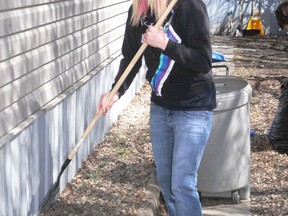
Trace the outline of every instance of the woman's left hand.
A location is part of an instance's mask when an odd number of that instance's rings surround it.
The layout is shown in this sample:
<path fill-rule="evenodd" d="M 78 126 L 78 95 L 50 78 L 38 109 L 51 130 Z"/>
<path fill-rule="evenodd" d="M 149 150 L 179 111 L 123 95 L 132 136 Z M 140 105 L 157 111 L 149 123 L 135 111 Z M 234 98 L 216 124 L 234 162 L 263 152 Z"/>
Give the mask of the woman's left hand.
<path fill-rule="evenodd" d="M 144 42 L 153 47 L 163 49 L 161 50 L 165 50 L 167 45 L 169 41 L 169 39 L 165 33 L 163 27 L 157 28 L 151 25 L 147 28 L 145 35 L 144 33 L 143 42 Z"/>

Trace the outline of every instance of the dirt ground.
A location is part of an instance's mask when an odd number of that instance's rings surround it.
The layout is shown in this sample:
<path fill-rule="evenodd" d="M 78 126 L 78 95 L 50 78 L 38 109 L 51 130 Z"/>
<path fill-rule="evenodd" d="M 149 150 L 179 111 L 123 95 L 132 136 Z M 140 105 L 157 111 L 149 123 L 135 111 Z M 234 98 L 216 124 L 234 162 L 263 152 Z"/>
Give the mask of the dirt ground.
<path fill-rule="evenodd" d="M 145 85 L 109 131 L 104 141 L 98 145 L 93 153 L 89 156 L 88 160 L 83 162 L 83 167 L 68 186 L 61 194 L 56 203 L 43 215 L 64 216 L 84 215 L 107 216 L 121 215 L 130 216 L 137 215 L 138 209 L 142 208 L 145 201 L 145 187 L 148 181 L 150 173 L 154 165 L 150 142 L 148 125 L 149 115 L 149 86 Z M 252 87 L 253 91 L 251 101 L 251 129 L 255 131 L 255 135 L 251 137 L 251 212 L 253 216 L 260 215 L 274 216 L 288 215 L 288 159 L 287 155 L 277 153 L 272 147 L 268 140 L 267 135 L 277 108 L 280 91 L 280 81 L 287 76 L 288 62 L 288 37 L 282 38 L 260 37 L 240 37 L 238 38 L 229 38 L 230 43 L 234 46 L 234 60 L 235 66 L 233 75 L 240 76 L 247 80 Z M 162 204 L 159 212 L 159 216 L 167 215 Z M 226 38 L 217 37 L 218 41 Z"/>

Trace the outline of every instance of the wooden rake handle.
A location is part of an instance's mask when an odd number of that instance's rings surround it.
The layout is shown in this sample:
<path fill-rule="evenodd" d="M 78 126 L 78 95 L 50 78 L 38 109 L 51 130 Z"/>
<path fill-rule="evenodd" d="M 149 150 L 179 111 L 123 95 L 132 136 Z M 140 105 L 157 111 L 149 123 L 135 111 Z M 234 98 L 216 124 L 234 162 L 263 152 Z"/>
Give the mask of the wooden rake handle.
<path fill-rule="evenodd" d="M 123 83 L 130 72 L 141 56 L 148 45 L 145 43 L 143 43 L 131 61 L 114 87 L 111 91 L 106 100 L 106 104 L 109 104 L 112 99 L 114 96 L 118 91 L 120 87 Z M 77 142 L 75 146 L 69 154 L 68 159 L 72 160 L 78 149 L 83 142 L 87 137 L 100 117 L 103 113 L 102 108 L 99 113 L 95 115 L 93 119 L 90 123 L 78 142 Z M 172 0 L 164 11 L 163 13 L 155 25 L 156 28 L 158 28 L 162 25 L 166 18 L 177 2 L 179 0 Z"/>

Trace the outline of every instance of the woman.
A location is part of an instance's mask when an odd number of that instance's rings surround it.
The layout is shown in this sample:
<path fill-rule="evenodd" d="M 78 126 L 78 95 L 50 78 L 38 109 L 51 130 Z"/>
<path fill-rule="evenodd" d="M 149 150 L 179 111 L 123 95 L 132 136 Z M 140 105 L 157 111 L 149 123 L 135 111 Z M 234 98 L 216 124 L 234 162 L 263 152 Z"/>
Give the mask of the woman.
<path fill-rule="evenodd" d="M 211 71 L 211 59 L 212 53 L 211 48 L 208 17 L 205 5 L 202 0 L 179 0 L 165 21 L 164 26 L 158 29 L 153 27 L 170 1 L 158 0 L 134 0 L 133 4 L 129 10 L 122 50 L 123 57 L 113 87 L 143 42 L 149 45 L 144 52 L 144 58 L 148 69 L 146 77 L 152 88 L 151 98 L 150 121 L 151 140 L 153 149 L 159 186 L 164 198 L 170 216 L 176 215 L 181 216 L 202 215 L 202 210 L 197 191 L 197 171 L 211 130 L 213 115 L 212 111 L 216 105 L 215 87 Z M 101 108 L 105 114 L 110 108 L 124 93 L 128 88 L 141 67 L 141 58 L 131 71 L 110 104 L 104 105 L 109 92 L 102 95 L 97 111 L 98 114 Z"/>

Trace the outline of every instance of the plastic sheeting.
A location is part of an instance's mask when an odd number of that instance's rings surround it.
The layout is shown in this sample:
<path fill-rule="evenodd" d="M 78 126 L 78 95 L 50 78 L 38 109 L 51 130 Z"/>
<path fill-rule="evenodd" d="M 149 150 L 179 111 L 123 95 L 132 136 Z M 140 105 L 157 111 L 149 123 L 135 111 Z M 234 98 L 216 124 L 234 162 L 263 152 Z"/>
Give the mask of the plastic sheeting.
<path fill-rule="evenodd" d="M 277 151 L 280 153 L 284 153 L 288 154 L 288 78 L 287 78 L 285 79 L 284 79 L 281 85 L 281 94 L 279 100 L 279 104 L 273 121 L 268 135 L 270 142 L 275 149 Z"/>

